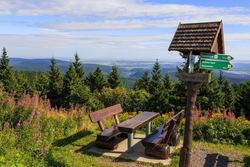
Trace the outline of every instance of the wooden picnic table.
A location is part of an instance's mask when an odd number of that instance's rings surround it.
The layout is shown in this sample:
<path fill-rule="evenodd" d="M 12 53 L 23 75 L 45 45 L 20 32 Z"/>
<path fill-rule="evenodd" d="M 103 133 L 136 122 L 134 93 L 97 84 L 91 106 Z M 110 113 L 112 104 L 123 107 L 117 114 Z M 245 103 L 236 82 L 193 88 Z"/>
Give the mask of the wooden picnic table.
<path fill-rule="evenodd" d="M 146 135 L 147 137 L 150 133 L 151 129 L 151 120 L 152 120 L 157 117 L 161 115 L 159 114 L 161 113 L 149 112 L 146 111 L 132 118 L 121 123 L 117 125 L 119 131 L 124 133 L 128 133 L 128 153 L 131 154 L 133 153 L 133 148 L 132 150 L 133 142 L 133 133 L 143 125 L 146 124 Z"/>

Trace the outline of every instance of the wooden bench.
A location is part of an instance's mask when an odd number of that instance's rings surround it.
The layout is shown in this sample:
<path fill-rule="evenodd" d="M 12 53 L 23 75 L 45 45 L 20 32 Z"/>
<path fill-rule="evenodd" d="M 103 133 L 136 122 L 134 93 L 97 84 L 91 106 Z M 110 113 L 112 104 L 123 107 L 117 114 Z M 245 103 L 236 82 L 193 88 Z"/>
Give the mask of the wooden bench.
<path fill-rule="evenodd" d="M 118 104 L 107 108 L 90 113 L 89 115 L 92 122 L 93 123 L 98 122 L 98 124 L 102 132 L 97 135 L 96 144 L 97 147 L 111 149 L 111 150 L 116 149 L 118 145 L 118 141 L 116 137 L 118 135 L 122 133 L 123 132 L 119 132 L 117 125 L 119 124 L 119 120 L 117 116 L 117 114 L 123 111 L 120 104 Z M 101 120 L 111 116 L 115 116 L 114 117 L 116 124 L 115 126 L 110 127 L 110 128 L 105 130 L 105 129 L 101 121 Z"/>
<path fill-rule="evenodd" d="M 178 145 L 180 142 L 180 134 L 178 133 L 177 132 L 182 120 L 184 116 L 184 110 L 182 110 L 159 128 L 154 132 L 146 137 L 141 141 L 143 145 L 145 148 L 145 154 L 151 156 L 153 156 L 159 158 L 166 159 L 169 157 L 170 153 L 170 149 L 169 145 L 174 146 Z"/>

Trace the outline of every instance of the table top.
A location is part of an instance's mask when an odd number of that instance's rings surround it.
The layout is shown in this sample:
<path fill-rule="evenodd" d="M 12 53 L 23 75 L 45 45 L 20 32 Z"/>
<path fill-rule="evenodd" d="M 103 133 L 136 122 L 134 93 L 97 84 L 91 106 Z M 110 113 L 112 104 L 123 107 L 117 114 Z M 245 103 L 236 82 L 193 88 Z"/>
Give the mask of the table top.
<path fill-rule="evenodd" d="M 118 123 L 118 128 L 120 132 L 131 133 L 132 133 L 143 125 L 157 117 L 160 116 L 160 113 L 150 112 L 146 112 L 146 111 L 142 113 L 141 114 L 134 117 L 119 124 Z"/>

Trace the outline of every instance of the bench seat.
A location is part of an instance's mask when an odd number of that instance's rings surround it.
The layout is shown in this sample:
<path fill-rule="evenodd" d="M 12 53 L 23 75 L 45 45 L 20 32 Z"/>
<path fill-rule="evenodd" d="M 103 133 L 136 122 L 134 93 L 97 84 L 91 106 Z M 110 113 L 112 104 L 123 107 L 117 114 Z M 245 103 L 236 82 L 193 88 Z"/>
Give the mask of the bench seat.
<path fill-rule="evenodd" d="M 119 132 L 117 125 L 111 127 L 110 128 L 105 130 L 97 135 L 97 137 L 98 139 L 103 141 L 107 141 L 116 136 L 122 133 L 123 132 Z"/>
<path fill-rule="evenodd" d="M 144 147 L 154 147 L 159 144 L 164 140 L 167 132 L 166 132 L 162 134 L 161 133 L 164 127 L 164 125 L 163 125 L 156 130 L 156 131 L 149 135 L 141 141 Z"/>

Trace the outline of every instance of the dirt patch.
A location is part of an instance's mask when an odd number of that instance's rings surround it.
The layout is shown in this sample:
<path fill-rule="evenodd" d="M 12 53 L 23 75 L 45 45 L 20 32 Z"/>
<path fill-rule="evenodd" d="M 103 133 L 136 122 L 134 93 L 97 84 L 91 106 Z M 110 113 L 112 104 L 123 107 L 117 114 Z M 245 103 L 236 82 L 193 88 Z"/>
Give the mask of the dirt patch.
<path fill-rule="evenodd" d="M 216 152 L 209 150 L 204 150 L 203 147 L 200 146 L 199 148 L 193 150 L 191 158 L 191 166 L 196 167 L 235 167 L 240 167 L 240 166 L 232 164 L 231 162 L 235 159 L 239 158 L 242 154 L 230 153 L 225 153 L 221 151 L 216 151 Z"/>

